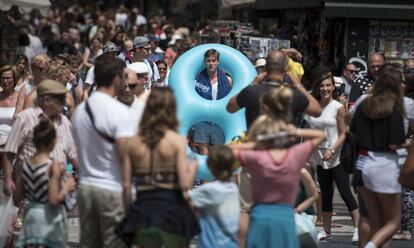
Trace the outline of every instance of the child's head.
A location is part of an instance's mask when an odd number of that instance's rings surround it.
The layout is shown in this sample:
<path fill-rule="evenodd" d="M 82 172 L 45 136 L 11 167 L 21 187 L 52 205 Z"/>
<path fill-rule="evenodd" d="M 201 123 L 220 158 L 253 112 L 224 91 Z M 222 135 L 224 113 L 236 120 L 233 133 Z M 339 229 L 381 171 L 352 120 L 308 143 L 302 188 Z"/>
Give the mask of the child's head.
<path fill-rule="evenodd" d="M 51 120 L 46 117 L 41 116 L 38 124 L 34 129 L 33 142 L 35 146 L 37 151 L 49 152 L 53 150 L 56 140 L 56 131 L 54 126 Z"/>
<path fill-rule="evenodd" d="M 218 145 L 210 147 L 208 155 L 207 162 L 208 167 L 212 173 L 218 180 L 225 181 L 229 180 L 231 178 L 234 165 L 235 161 L 235 157 L 231 149 L 224 145 Z"/>

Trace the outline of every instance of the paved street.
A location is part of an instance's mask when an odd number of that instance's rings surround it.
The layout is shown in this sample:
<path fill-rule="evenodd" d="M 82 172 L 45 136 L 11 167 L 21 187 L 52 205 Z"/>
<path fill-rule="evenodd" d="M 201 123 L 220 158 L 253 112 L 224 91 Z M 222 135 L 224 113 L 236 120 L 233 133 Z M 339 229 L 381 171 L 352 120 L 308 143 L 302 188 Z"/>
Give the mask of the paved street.
<path fill-rule="evenodd" d="M 333 228 L 332 232 L 333 232 L 334 237 L 328 241 L 320 243 L 320 248 L 356 248 L 357 246 L 351 244 L 351 239 L 353 232 L 354 228 L 353 228 L 350 216 L 349 216 L 345 205 L 337 192 L 336 192 L 334 200 L 334 209 L 337 214 L 333 219 L 334 224 L 339 224 L 340 227 Z M 69 218 L 68 225 L 69 223 L 69 232 L 68 243 L 69 247 L 79 247 L 79 218 Z M 392 248 L 413 248 L 414 246 L 410 245 L 410 242 L 406 241 L 392 241 Z M 192 248 L 197 246 L 193 245 Z"/>
<path fill-rule="evenodd" d="M 351 244 L 351 238 L 353 233 L 353 229 L 352 222 L 345 205 L 337 192 L 336 192 L 334 200 L 334 211 L 338 214 L 333 219 L 333 223 L 341 225 L 341 227 L 333 228 L 332 232 L 334 237 L 328 241 L 324 242 L 320 242 L 320 248 L 355 248 L 359 246 Z M 410 248 L 414 247 L 410 243 L 409 241 L 392 241 L 391 248 Z"/>

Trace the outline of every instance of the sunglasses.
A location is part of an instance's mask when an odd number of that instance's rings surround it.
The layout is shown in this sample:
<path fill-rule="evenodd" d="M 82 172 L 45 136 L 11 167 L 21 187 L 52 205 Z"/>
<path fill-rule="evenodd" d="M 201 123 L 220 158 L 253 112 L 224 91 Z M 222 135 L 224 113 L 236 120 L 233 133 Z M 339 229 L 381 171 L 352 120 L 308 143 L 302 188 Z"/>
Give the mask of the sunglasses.
<path fill-rule="evenodd" d="M 137 89 L 136 88 L 138 84 L 136 83 L 134 84 L 129 84 L 124 87 L 127 87 L 131 90 Z"/>
<path fill-rule="evenodd" d="M 346 70 L 351 73 L 356 73 L 358 71 L 354 70 Z"/>
<path fill-rule="evenodd" d="M 143 50 L 141 49 L 148 51 L 152 50 L 151 49 L 150 47 L 146 48 L 147 47 L 139 47 L 139 49 Z"/>

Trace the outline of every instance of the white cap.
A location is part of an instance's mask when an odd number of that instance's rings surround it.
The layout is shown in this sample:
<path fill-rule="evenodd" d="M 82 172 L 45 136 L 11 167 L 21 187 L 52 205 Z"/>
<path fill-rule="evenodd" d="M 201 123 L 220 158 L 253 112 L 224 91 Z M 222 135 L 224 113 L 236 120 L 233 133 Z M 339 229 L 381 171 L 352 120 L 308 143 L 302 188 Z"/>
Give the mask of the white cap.
<path fill-rule="evenodd" d="M 343 82 L 341 78 L 339 77 L 334 76 L 334 78 L 333 76 L 335 86 L 338 87 L 342 84 L 343 84 Z"/>
<path fill-rule="evenodd" d="M 138 74 L 149 73 L 150 68 L 149 67 L 145 62 L 135 62 L 128 65 L 127 68 Z"/>
<path fill-rule="evenodd" d="M 266 59 L 262 58 L 258 58 L 260 59 L 257 59 L 255 63 L 255 67 L 259 67 L 267 65 L 266 64 Z"/>
<path fill-rule="evenodd" d="M 183 39 L 182 35 L 178 34 L 174 34 L 171 38 L 170 43 L 169 41 L 168 45 L 175 45 L 175 44 L 177 40 L 181 40 Z"/>

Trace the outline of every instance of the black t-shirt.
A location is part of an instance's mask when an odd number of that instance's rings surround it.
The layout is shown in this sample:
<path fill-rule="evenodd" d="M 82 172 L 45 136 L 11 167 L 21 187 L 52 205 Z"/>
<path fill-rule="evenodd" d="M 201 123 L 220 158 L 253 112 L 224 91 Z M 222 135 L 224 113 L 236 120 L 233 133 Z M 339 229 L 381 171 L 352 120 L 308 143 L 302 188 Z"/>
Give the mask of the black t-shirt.
<path fill-rule="evenodd" d="M 404 127 L 404 122 L 403 117 L 398 109 L 399 108 L 395 108 L 390 116 L 386 118 L 373 120 L 366 116 L 361 109 L 362 102 L 356 110 L 356 111 L 351 123 L 350 130 L 355 134 L 357 146 L 361 149 L 365 149 L 371 151 L 389 151 L 389 145 L 400 145 L 405 142 Z"/>
<path fill-rule="evenodd" d="M 270 89 L 278 86 L 275 86 L 264 83 L 259 85 L 250 85 L 246 87 L 238 94 L 237 98 L 237 102 L 240 108 L 246 107 L 246 120 L 247 128 L 249 128 L 260 114 L 261 114 L 260 109 L 260 99 L 262 95 Z M 293 117 L 292 122 L 296 117 L 300 112 L 306 111 L 305 110 L 308 106 L 309 102 L 305 95 L 296 90 L 293 90 L 294 94 L 291 108 Z"/>

